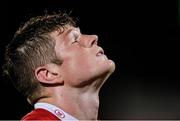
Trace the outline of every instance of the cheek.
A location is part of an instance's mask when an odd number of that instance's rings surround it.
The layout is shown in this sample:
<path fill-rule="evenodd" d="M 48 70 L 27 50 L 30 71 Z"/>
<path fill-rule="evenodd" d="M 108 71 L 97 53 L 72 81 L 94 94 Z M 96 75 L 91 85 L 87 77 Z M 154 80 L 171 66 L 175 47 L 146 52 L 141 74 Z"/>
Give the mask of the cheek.
<path fill-rule="evenodd" d="M 87 56 L 84 54 L 77 54 L 75 55 L 74 55 L 70 57 L 64 58 L 64 61 L 62 65 L 63 69 L 64 73 L 65 71 L 65 75 L 67 74 L 74 78 L 74 79 L 77 78 L 82 77 L 82 75 L 84 76 L 90 73 L 93 65 L 94 65 L 93 62 L 94 62 L 91 57 Z"/>
<path fill-rule="evenodd" d="M 80 55 L 76 55 L 76 56 L 72 58 L 73 59 L 69 61 L 69 65 L 72 70 L 72 71 L 76 72 L 77 71 L 82 73 L 85 72 L 86 69 L 86 74 L 88 70 L 91 69 L 94 61 L 91 60 L 91 58 L 82 54 Z"/>

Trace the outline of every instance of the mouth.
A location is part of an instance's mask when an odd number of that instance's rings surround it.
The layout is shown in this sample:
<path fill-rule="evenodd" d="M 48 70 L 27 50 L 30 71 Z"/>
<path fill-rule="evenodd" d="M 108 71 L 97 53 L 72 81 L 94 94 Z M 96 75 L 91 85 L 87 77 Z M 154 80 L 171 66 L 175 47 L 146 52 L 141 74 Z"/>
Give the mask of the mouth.
<path fill-rule="evenodd" d="M 97 53 L 96 56 L 100 56 L 104 55 L 104 50 L 101 48 L 99 48 Z"/>

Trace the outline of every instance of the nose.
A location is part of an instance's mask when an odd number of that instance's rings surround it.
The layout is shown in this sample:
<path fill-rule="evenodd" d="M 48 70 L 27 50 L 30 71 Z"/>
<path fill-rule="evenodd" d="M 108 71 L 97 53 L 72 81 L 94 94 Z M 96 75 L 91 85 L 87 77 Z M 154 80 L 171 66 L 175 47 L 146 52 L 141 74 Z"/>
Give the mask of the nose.
<path fill-rule="evenodd" d="M 82 46 L 90 48 L 91 47 L 98 44 L 98 36 L 96 35 L 84 35 L 83 39 L 80 41 L 80 42 Z"/>

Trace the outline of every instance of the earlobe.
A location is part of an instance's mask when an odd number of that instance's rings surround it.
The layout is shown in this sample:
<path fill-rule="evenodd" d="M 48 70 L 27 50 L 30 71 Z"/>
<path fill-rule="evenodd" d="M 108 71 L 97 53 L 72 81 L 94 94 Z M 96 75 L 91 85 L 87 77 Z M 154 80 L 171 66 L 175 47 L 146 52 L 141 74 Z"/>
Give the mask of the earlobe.
<path fill-rule="evenodd" d="M 63 79 L 61 77 L 60 72 L 59 72 L 57 67 L 53 67 L 55 66 L 53 65 L 48 64 L 48 65 L 43 66 L 36 68 L 35 73 L 35 75 L 37 79 L 40 83 L 49 84 L 61 84 L 63 83 Z"/>

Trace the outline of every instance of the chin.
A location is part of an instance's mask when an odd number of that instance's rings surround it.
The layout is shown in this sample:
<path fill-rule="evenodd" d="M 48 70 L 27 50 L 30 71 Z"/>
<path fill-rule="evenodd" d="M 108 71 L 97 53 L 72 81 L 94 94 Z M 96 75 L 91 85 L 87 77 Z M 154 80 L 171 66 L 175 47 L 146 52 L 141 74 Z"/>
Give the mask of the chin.
<path fill-rule="evenodd" d="M 110 74 L 114 72 L 115 70 L 115 65 L 114 61 L 110 60 L 108 60 L 108 63 L 109 69 L 108 69 Z"/>
<path fill-rule="evenodd" d="M 107 78 L 115 71 L 115 64 L 112 60 L 108 60 L 106 64 L 105 64 L 103 68 L 101 68 L 100 72 L 99 70 L 100 74 L 98 75 L 102 75 L 100 76 Z"/>
<path fill-rule="evenodd" d="M 99 88 L 106 82 L 107 79 L 110 77 L 111 74 L 115 71 L 115 63 L 112 60 L 108 60 L 111 61 L 110 63 L 108 64 L 108 66 L 106 66 L 106 69 L 104 71 L 102 71 L 103 73 L 101 75 L 100 78 L 101 78 L 101 80 L 100 83 L 102 83 L 100 84 Z M 108 68 L 107 68 L 108 67 Z"/>

